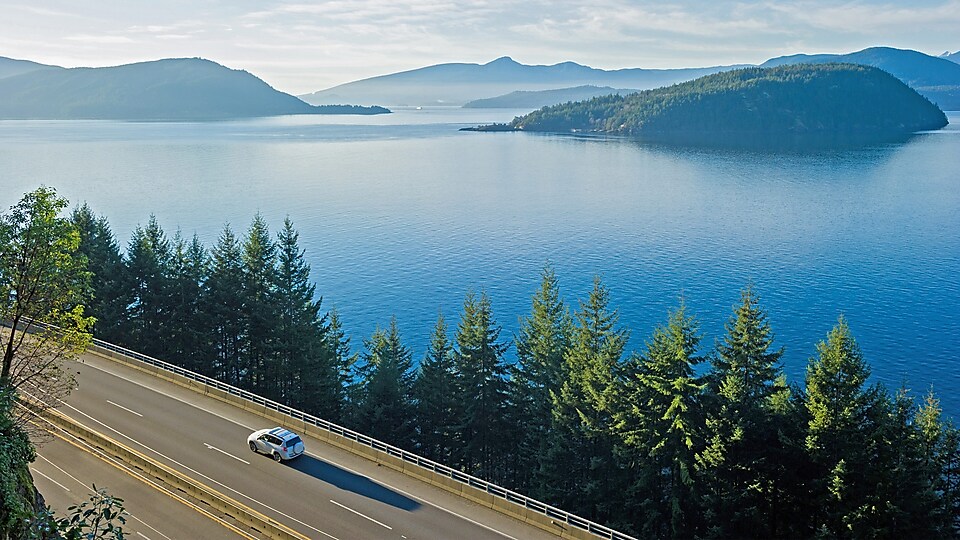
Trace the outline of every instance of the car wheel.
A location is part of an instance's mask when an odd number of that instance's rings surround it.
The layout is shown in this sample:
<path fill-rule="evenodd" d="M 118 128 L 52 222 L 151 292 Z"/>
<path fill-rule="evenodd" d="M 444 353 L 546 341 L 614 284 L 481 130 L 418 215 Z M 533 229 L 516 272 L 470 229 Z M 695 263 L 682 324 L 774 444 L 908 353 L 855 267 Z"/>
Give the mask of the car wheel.
<path fill-rule="evenodd" d="M 256 453 L 257 451 L 257 447 L 255 443 L 251 441 L 249 443 L 250 450 Z"/>
<path fill-rule="evenodd" d="M 275 452 L 274 452 L 272 457 L 277 463 L 281 462 L 281 456 L 279 453 Z"/>

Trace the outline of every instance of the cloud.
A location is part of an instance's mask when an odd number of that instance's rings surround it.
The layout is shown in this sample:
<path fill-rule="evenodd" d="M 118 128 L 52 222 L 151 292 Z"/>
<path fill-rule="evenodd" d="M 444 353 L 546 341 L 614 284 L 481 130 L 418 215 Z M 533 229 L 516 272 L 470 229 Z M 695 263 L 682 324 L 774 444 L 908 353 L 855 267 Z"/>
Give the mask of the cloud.
<path fill-rule="evenodd" d="M 924 6 L 914 3 L 908 6 L 890 3 L 847 2 L 842 4 L 814 2 L 803 2 L 787 4 L 779 3 L 769 3 L 765 6 L 772 12 L 780 14 L 791 21 L 815 28 L 834 31 L 872 34 L 887 31 L 899 32 L 907 28 L 928 28 L 952 25 L 956 31 L 960 33 L 960 0 L 950 0 L 939 4 Z"/>
<path fill-rule="evenodd" d="M 74 35 L 67 36 L 62 39 L 71 41 L 92 44 L 126 44 L 135 43 L 135 41 L 127 36 L 111 35 L 76 34 Z"/>

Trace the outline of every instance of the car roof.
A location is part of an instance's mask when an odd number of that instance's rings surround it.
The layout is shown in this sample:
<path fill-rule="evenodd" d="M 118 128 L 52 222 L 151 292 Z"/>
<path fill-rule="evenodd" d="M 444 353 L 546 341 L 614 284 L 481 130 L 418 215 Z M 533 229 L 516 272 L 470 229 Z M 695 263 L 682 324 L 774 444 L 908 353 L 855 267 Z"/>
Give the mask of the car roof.
<path fill-rule="evenodd" d="M 284 428 L 280 427 L 276 427 L 267 431 L 267 432 L 284 440 L 288 440 L 297 437 L 296 434 Z"/>

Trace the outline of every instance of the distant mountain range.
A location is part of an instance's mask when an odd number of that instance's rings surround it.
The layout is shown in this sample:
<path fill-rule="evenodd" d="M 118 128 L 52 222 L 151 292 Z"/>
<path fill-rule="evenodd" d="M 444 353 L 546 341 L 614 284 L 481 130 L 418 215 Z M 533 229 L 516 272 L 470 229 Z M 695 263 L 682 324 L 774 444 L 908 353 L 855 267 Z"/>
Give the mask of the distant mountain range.
<path fill-rule="evenodd" d="M 462 106 L 468 102 L 518 91 L 550 90 L 588 85 L 619 88 L 644 89 L 668 85 L 729 69 L 737 66 L 723 66 L 703 68 L 668 69 L 633 69 L 603 70 L 568 62 L 548 66 L 520 64 L 508 57 L 503 57 L 486 64 L 448 63 L 346 83 L 329 89 L 299 96 L 304 101 L 316 105 L 341 102 L 366 104 L 379 103 L 388 106 L 419 106 L 442 105 Z"/>
<path fill-rule="evenodd" d="M 960 51 L 952 53 L 947 52 L 943 53 L 940 57 L 960 64 Z"/>
<path fill-rule="evenodd" d="M 793 55 L 776 58 L 767 61 L 760 67 L 770 67 L 790 64 L 807 63 L 818 64 L 840 62 L 871 66 L 883 69 L 906 83 L 945 110 L 960 110 L 960 64 L 943 57 L 934 57 L 915 51 L 881 47 L 875 47 L 848 54 Z"/>
<path fill-rule="evenodd" d="M 581 102 L 547 107 L 518 118 L 511 123 L 475 128 L 479 131 L 509 131 L 566 132 L 626 135 L 660 141 L 726 144 L 741 140 L 749 146 L 799 137 L 830 138 L 832 143 L 842 139 L 874 142 L 906 136 L 917 131 L 939 129 L 948 123 L 942 111 L 900 80 L 877 68 L 846 63 L 788 64 L 767 68 L 749 68 L 710 75 L 674 86 L 644 91 L 626 96 L 604 96 Z"/>
<path fill-rule="evenodd" d="M 585 93 L 585 87 L 611 87 L 610 93 L 628 91 L 611 88 L 639 90 L 650 89 L 687 81 L 706 75 L 751 66 L 742 65 L 684 69 L 654 70 L 639 69 L 601 70 L 569 62 L 548 66 L 521 65 L 506 56 L 486 64 L 443 64 L 351 82 L 300 97 L 310 103 L 350 102 L 416 106 L 437 105 L 467 105 L 475 107 L 536 108 L 594 97 Z M 846 62 L 880 68 L 894 75 L 946 110 L 960 110 L 960 64 L 956 63 L 958 54 L 934 57 L 916 51 L 882 47 L 876 47 L 848 54 L 798 55 L 775 58 L 763 63 L 764 67 L 800 63 Z"/>
<path fill-rule="evenodd" d="M 260 79 L 245 71 L 231 69 L 211 61 L 197 58 L 183 59 L 169 59 L 103 68 L 65 68 L 0 57 L 0 119 L 113 119 L 136 120 L 207 120 L 297 114 L 376 114 L 390 111 L 379 107 L 332 106 L 315 107 L 293 96 L 276 90 Z"/>
<path fill-rule="evenodd" d="M 638 92 L 636 89 L 616 89 L 609 87 L 602 87 L 591 85 L 585 85 L 572 88 L 566 88 L 554 90 L 532 91 L 516 91 L 498 97 L 474 100 L 462 105 L 466 108 L 509 108 L 534 109 L 549 105 L 585 100 L 600 96 L 616 94 L 625 95 Z"/>

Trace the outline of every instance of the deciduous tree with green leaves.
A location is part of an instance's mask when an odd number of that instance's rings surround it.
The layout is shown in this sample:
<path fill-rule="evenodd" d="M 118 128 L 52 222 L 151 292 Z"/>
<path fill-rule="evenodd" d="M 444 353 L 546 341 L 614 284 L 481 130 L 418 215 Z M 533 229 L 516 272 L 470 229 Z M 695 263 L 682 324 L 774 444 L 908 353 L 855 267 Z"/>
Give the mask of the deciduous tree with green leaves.
<path fill-rule="evenodd" d="M 36 395 L 42 393 L 51 404 L 71 391 L 75 383 L 70 371 L 63 368 L 64 362 L 78 357 L 90 343 L 94 319 L 85 315 L 84 304 L 90 283 L 85 259 L 79 251 L 80 235 L 73 223 L 60 215 L 69 204 L 51 188 L 42 187 L 24 196 L 7 214 L 0 215 L 0 318 L 6 326 L 0 329 L 3 346 L 3 358 L 0 373 L 0 388 L 9 387 Z"/>

